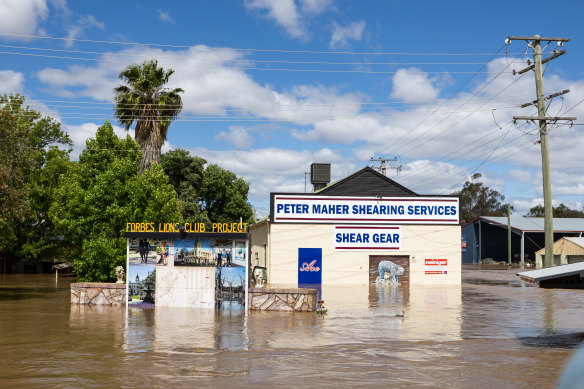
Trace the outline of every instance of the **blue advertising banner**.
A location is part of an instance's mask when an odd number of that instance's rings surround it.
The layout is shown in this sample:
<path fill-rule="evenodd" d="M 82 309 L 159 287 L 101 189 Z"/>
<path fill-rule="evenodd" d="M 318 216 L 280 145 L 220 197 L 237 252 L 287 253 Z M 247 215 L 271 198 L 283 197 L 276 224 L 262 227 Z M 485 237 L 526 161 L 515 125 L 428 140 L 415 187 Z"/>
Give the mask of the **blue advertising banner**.
<path fill-rule="evenodd" d="M 298 284 L 322 284 L 322 248 L 298 248 Z"/>

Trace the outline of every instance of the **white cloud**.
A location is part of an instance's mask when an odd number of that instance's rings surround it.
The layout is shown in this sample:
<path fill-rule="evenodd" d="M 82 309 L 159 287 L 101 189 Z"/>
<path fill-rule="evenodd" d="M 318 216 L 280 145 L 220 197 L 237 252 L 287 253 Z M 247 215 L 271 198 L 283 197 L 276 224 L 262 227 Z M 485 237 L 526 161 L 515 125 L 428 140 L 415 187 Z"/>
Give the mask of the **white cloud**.
<path fill-rule="evenodd" d="M 266 11 L 266 17 L 273 20 L 276 24 L 283 28 L 290 37 L 305 40 L 309 38 L 308 26 L 310 18 L 334 8 L 334 0 L 299 0 L 298 4 L 295 0 L 246 0 L 244 4 L 248 10 L 262 11 Z"/>
<path fill-rule="evenodd" d="M 173 19 L 170 15 L 167 10 L 158 9 L 157 12 L 159 20 L 164 21 L 162 22 L 173 24 L 175 23 Z"/>
<path fill-rule="evenodd" d="M 300 7 L 304 13 L 319 14 L 325 11 L 334 7 L 334 0 L 300 0 Z"/>
<path fill-rule="evenodd" d="M 362 19 L 361 21 L 353 22 L 346 26 L 341 26 L 335 22 L 333 22 L 333 31 L 329 45 L 331 48 L 342 47 L 348 47 L 350 41 L 361 41 L 363 33 L 366 23 Z"/>
<path fill-rule="evenodd" d="M 105 27 L 105 24 L 99 21 L 92 15 L 87 15 L 78 18 L 77 22 L 71 27 L 69 29 L 68 35 L 65 41 L 65 46 L 69 48 L 72 47 L 76 39 L 85 37 L 85 30 L 94 27 L 104 31 Z"/>
<path fill-rule="evenodd" d="M 300 16 L 296 4 L 294 0 L 246 0 L 245 5 L 248 9 L 267 10 L 267 16 L 272 19 L 278 24 L 283 27 L 290 36 L 294 38 L 306 38 L 307 33 Z"/>
<path fill-rule="evenodd" d="M 530 173 L 528 171 L 524 170 L 512 170 L 509 172 L 509 176 L 514 179 L 520 182 L 527 182 L 531 181 L 532 177 Z"/>
<path fill-rule="evenodd" d="M 49 12 L 46 0 L 21 0 L 17 1 L 11 0 L 0 0 L 0 33 L 5 34 L 16 34 L 31 35 L 39 33 L 39 23 L 47 19 Z"/>
<path fill-rule="evenodd" d="M 439 91 L 434 85 L 433 81 L 428 78 L 428 75 L 423 73 L 421 69 L 415 68 L 409 68 L 407 69 L 399 69 L 393 77 L 392 82 L 392 88 L 391 97 L 401 100 L 407 103 L 425 102 L 434 100 L 438 97 Z"/>
<path fill-rule="evenodd" d="M 22 73 L 11 70 L 0 70 L 0 95 L 8 94 L 22 93 L 24 86 L 25 77 Z"/>
<path fill-rule="evenodd" d="M 231 143 L 233 147 L 237 150 L 243 150 L 248 148 L 252 145 L 253 141 L 252 137 L 249 134 L 243 127 L 239 126 L 229 126 L 229 132 L 223 131 L 219 132 L 214 138 L 218 141 Z"/>
<path fill-rule="evenodd" d="M 347 161 L 339 152 L 326 148 L 313 151 L 300 151 L 278 148 L 272 148 L 256 149 L 247 151 L 237 150 L 218 151 L 199 148 L 190 150 L 192 155 L 197 155 L 204 158 L 210 163 L 217 163 L 222 167 L 235 173 L 250 183 L 250 192 L 249 197 L 254 207 L 258 208 L 258 216 L 262 217 L 267 214 L 269 206 L 269 192 L 305 192 L 305 173 L 309 170 L 311 162 L 332 162 L 331 173 L 333 181 L 340 179 L 356 170 L 355 166 L 351 161 Z M 309 193 L 313 190 L 308 178 L 306 188 Z"/>

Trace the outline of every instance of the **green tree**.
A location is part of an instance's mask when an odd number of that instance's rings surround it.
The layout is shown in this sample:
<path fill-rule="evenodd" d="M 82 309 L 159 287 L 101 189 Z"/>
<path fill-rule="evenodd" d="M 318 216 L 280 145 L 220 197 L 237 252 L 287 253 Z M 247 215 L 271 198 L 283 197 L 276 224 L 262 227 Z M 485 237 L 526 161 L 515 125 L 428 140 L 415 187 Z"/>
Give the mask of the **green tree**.
<path fill-rule="evenodd" d="M 570 209 L 569 207 L 562 203 L 558 206 L 553 208 L 553 218 L 584 218 L 584 210 L 579 211 L 579 210 Z M 545 211 L 543 205 L 537 205 L 532 207 L 527 214 L 527 216 L 534 217 L 545 217 Z"/>
<path fill-rule="evenodd" d="M 199 193 L 203 183 L 205 159 L 195 156 L 191 156 L 187 150 L 177 149 L 168 152 L 162 155 L 160 163 L 177 193 L 182 212 L 182 217 L 185 222 L 210 222 L 206 212 L 202 211 L 199 202 Z"/>
<path fill-rule="evenodd" d="M 136 122 L 135 131 L 135 139 L 138 143 L 142 152 L 142 159 L 140 163 L 140 172 L 150 169 L 152 164 L 160 162 L 161 147 L 166 139 L 168 128 L 172 120 L 176 118 L 182 109 L 182 100 L 179 93 L 185 92 L 181 88 L 170 89 L 165 87 L 174 71 L 170 69 L 166 71 L 158 65 L 156 60 L 145 61 L 142 65 L 130 65 L 118 76 L 126 85 L 120 85 L 114 89 L 116 106 L 115 115 L 118 119 L 128 130 L 134 121 Z"/>
<path fill-rule="evenodd" d="M 44 117 L 38 112 L 24 106 L 24 98 L 18 95 L 12 96 L 0 96 L 0 252 L 2 272 L 8 270 L 8 255 L 14 263 L 15 260 L 35 262 L 58 245 L 48 213 L 59 175 L 63 173 L 68 163 L 71 141 L 68 135 L 61 129 L 60 124 L 50 117 Z M 61 147 L 69 148 L 64 151 Z"/>
<path fill-rule="evenodd" d="M 452 194 L 460 197 L 460 212 L 462 221 L 469 222 L 476 219 L 480 216 L 507 216 L 507 204 L 503 203 L 505 197 L 497 191 L 485 186 L 477 180 L 482 176 L 480 173 L 475 173 L 470 180 L 466 181 L 463 188 L 459 191 Z"/>
<path fill-rule="evenodd" d="M 112 126 L 108 122 L 98 129 L 95 139 L 88 140 L 78 162 L 71 162 L 66 174 L 62 175 L 49 214 L 55 225 L 70 244 L 69 256 L 72 258 L 80 280 L 98 282 L 115 281 L 115 266 L 126 266 L 126 241 L 123 235 L 127 222 L 152 222 L 157 223 L 180 219 L 180 212 L 176 193 L 159 164 L 153 164 L 150 170 L 139 175 L 139 164 L 141 157 L 138 144 L 128 136 L 124 139 L 118 137 L 114 134 Z"/>
<path fill-rule="evenodd" d="M 204 174 L 203 184 L 200 193 L 201 202 L 210 220 L 214 222 L 231 222 L 238 221 L 241 217 L 244 222 L 251 223 L 253 212 L 248 200 L 249 184 L 242 179 L 237 177 L 233 172 L 223 169 L 214 163 L 206 167 Z"/>

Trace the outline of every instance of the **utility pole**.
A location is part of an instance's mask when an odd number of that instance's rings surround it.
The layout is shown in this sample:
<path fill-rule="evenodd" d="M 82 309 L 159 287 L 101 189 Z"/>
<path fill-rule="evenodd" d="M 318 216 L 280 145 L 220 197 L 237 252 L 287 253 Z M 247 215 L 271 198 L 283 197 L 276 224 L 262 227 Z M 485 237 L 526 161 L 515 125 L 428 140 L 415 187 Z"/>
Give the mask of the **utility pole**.
<path fill-rule="evenodd" d="M 512 264 L 512 245 L 511 224 L 511 208 L 510 204 L 507 204 L 507 209 L 508 229 L 508 263 L 510 267 Z"/>
<path fill-rule="evenodd" d="M 396 157 L 392 159 L 388 159 L 383 157 L 375 158 L 373 157 L 369 160 L 372 162 L 380 162 L 380 167 L 379 165 L 378 171 L 385 176 L 387 176 L 386 172 L 388 168 L 391 169 L 396 169 L 398 173 L 400 171 L 401 171 L 402 166 L 401 165 L 396 167 L 389 167 L 386 166 L 386 162 L 397 162 L 397 157 Z"/>
<path fill-rule="evenodd" d="M 522 74 L 530 70 L 534 70 L 535 76 L 537 101 L 522 105 L 523 108 L 537 103 L 538 113 L 537 117 L 516 116 L 512 117 L 515 121 L 520 120 L 539 121 L 541 153 L 542 159 L 543 192 L 544 198 L 544 212 L 545 250 L 544 267 L 553 267 L 553 214 L 549 156 L 547 129 L 547 121 L 574 121 L 577 117 L 546 117 L 545 100 L 564 93 L 561 93 L 545 97 L 543 89 L 543 80 L 542 63 L 546 63 L 566 53 L 566 50 L 554 50 L 553 54 L 542 61 L 541 54 L 541 41 L 548 42 L 556 42 L 560 48 L 564 42 L 569 42 L 569 38 L 558 38 L 540 37 L 538 34 L 531 37 L 517 36 L 509 36 L 506 41 L 507 45 L 513 40 L 523 40 L 527 41 L 529 46 L 533 48 L 533 52 L 534 64 L 528 63 L 528 67 L 516 73 Z"/>

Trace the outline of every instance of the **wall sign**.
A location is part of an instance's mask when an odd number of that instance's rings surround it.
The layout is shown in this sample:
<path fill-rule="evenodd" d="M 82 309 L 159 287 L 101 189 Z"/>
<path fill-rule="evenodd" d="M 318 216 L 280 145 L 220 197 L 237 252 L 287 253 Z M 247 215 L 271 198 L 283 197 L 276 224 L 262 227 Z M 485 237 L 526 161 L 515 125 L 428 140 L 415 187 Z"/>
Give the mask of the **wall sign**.
<path fill-rule="evenodd" d="M 425 259 L 425 274 L 447 274 L 447 259 Z"/>
<path fill-rule="evenodd" d="M 408 197 L 394 198 L 360 197 L 300 195 L 285 195 L 276 194 L 272 195 L 271 214 L 273 222 L 298 223 L 349 223 L 368 224 L 372 223 L 393 224 L 459 224 L 459 199 L 455 197 Z"/>
<path fill-rule="evenodd" d="M 385 226 L 337 225 L 334 229 L 333 247 L 335 251 L 362 251 L 377 250 L 382 251 L 386 250 L 397 251 L 401 249 L 401 226 Z"/>
<path fill-rule="evenodd" d="M 298 284 L 321 284 L 322 280 L 322 248 L 298 248 Z"/>

